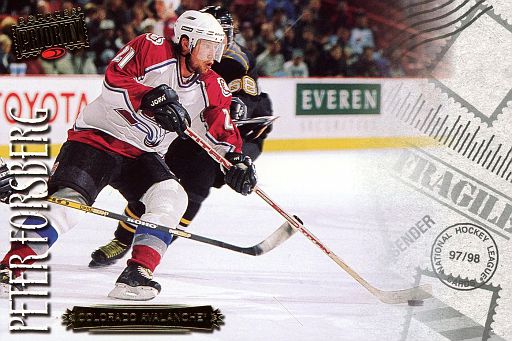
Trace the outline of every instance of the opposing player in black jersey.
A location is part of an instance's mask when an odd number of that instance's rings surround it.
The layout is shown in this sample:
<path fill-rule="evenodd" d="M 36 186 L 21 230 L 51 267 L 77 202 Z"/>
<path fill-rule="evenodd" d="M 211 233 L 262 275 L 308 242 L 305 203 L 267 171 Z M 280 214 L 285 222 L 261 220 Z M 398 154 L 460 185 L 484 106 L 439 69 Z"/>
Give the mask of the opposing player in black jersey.
<path fill-rule="evenodd" d="M 243 154 L 250 156 L 253 161 L 261 154 L 264 140 L 271 129 L 272 106 L 267 94 L 259 92 L 255 69 L 255 60 L 249 51 L 234 41 L 234 29 L 232 16 L 225 8 L 218 6 L 208 6 L 201 11 L 211 14 L 218 20 L 227 36 L 227 46 L 220 62 L 215 62 L 212 69 L 218 73 L 226 80 L 232 93 L 233 98 L 230 110 L 232 119 L 237 125 L 243 140 Z M 224 176 L 218 164 L 200 147 L 190 139 L 176 139 L 170 146 L 165 158 L 167 164 L 171 170 L 179 179 L 188 196 L 188 206 L 179 224 L 185 227 L 189 225 L 198 212 L 203 201 L 207 198 L 212 187 L 219 188 L 225 183 Z M 100 247 L 91 254 L 90 267 L 98 267 L 112 265 L 129 251 L 134 237 L 135 227 L 120 221 L 115 232 L 115 238 L 105 245 Z M 125 210 L 126 214 L 134 218 L 140 217 L 144 213 L 145 207 L 140 201 L 129 202 Z"/>

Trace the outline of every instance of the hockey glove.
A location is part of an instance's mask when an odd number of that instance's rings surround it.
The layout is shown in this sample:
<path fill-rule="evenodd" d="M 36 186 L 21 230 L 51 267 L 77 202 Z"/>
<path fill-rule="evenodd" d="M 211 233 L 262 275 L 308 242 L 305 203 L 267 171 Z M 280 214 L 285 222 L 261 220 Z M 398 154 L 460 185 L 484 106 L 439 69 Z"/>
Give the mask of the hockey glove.
<path fill-rule="evenodd" d="M 257 184 L 257 180 L 255 167 L 250 157 L 237 153 L 227 152 L 225 158 L 233 164 L 226 173 L 225 178 L 226 184 L 239 193 L 243 195 L 249 195 Z"/>
<path fill-rule="evenodd" d="M 230 107 L 230 111 L 231 119 L 234 120 L 243 120 L 247 118 L 247 105 L 238 97 L 232 97 L 232 99 Z"/>
<path fill-rule="evenodd" d="M 0 202 L 4 203 L 8 203 L 8 201 L 14 190 L 12 187 L 12 185 L 16 186 L 17 183 L 13 176 L 10 172 L 6 164 L 0 158 Z M 11 182 L 12 179 L 12 184 Z"/>
<path fill-rule="evenodd" d="M 181 138 L 186 139 L 187 137 L 185 130 L 191 125 L 191 120 L 187 111 L 179 102 L 177 93 L 167 85 L 163 84 L 147 92 L 142 99 L 141 104 L 141 110 L 146 110 L 153 113 L 156 122 L 164 129 L 172 132 L 176 132 Z"/>

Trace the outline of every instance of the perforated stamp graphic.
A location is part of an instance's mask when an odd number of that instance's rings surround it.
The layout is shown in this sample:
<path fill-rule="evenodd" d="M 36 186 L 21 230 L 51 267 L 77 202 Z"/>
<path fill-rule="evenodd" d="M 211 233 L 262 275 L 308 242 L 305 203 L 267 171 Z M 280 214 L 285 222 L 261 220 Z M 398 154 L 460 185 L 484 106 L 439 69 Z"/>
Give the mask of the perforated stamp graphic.
<path fill-rule="evenodd" d="M 443 295 L 439 295 L 425 302 L 422 307 L 409 307 L 404 322 L 400 341 L 425 339 L 426 333 L 430 340 L 491 340 L 496 341 L 504 339 L 493 332 L 493 325 L 502 288 L 488 283 L 481 286 L 475 291 L 452 291 L 452 299 L 447 299 Z M 416 283 L 432 281 L 437 277 L 431 270 L 417 268 Z M 478 311 L 468 311 L 466 305 L 472 303 Z M 479 304 L 474 304 L 477 299 Z M 451 290 L 447 286 L 445 290 Z"/>
<path fill-rule="evenodd" d="M 453 35 L 433 61 L 429 69 L 433 82 L 444 92 L 457 101 L 489 127 L 493 125 L 512 99 L 512 84 L 510 76 L 510 56 L 512 52 L 512 26 L 493 11 L 493 7 L 479 2 L 479 10 L 466 17 L 461 24 L 466 28 Z M 449 77 L 443 77 L 444 70 L 449 62 L 450 73 Z"/>

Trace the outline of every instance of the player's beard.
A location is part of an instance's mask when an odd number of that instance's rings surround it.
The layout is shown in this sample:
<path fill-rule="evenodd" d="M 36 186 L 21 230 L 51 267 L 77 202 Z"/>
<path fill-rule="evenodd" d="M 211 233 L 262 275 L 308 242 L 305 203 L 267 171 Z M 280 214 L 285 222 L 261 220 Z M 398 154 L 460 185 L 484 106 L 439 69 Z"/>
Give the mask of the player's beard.
<path fill-rule="evenodd" d="M 193 73 L 197 73 L 196 72 L 192 65 L 191 60 L 191 55 L 189 52 L 188 54 L 184 56 L 185 60 L 185 64 L 188 71 Z"/>
<path fill-rule="evenodd" d="M 211 68 L 206 65 L 200 62 L 201 61 L 194 62 L 192 61 L 191 54 L 189 54 L 185 56 L 185 63 L 188 70 L 189 71 L 194 73 L 201 74 L 205 73 Z"/>

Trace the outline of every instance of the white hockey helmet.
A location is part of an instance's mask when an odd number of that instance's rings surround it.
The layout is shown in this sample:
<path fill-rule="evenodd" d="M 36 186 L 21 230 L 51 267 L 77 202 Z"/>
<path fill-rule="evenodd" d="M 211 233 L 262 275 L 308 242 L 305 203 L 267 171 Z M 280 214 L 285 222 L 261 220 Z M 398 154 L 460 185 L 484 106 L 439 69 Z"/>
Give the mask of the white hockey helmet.
<path fill-rule="evenodd" d="M 174 26 L 174 33 L 173 42 L 178 45 L 182 36 L 187 36 L 189 40 L 189 48 L 191 49 L 195 47 L 200 39 L 206 40 L 217 43 L 220 47 L 215 53 L 214 59 L 218 62 L 221 60 L 224 48 L 225 33 L 222 27 L 215 17 L 208 13 L 204 13 L 193 10 L 188 10 L 179 16 Z"/>

